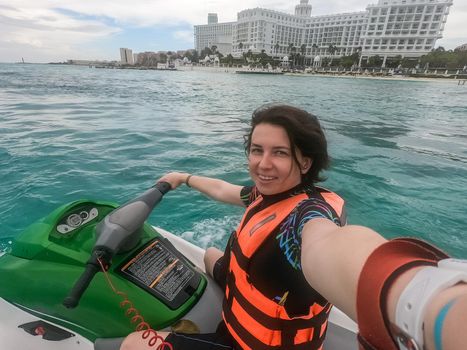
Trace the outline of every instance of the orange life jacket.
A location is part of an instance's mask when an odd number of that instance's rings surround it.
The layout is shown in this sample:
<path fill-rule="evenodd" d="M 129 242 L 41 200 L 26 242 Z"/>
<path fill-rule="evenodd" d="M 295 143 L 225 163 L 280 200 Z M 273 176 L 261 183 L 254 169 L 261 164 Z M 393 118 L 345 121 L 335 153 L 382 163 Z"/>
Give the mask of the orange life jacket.
<path fill-rule="evenodd" d="M 295 209 L 300 202 L 309 198 L 307 194 L 303 193 L 285 199 L 271 205 L 253 215 L 245 225 L 244 222 L 249 212 L 262 203 L 262 196 L 258 197 L 247 209 L 236 232 L 236 237 L 231 245 L 231 255 L 223 308 L 223 318 L 230 333 L 243 350 L 298 349 L 321 349 L 327 327 L 327 319 L 332 305 L 328 303 L 323 306 L 317 303 L 310 306 L 308 314 L 300 317 L 289 317 L 283 305 L 265 296 L 250 282 L 248 268 L 250 259 L 266 239 L 283 220 Z M 336 194 L 326 190 L 319 189 L 326 202 L 331 205 L 338 215 L 343 214 L 344 200 Z"/>

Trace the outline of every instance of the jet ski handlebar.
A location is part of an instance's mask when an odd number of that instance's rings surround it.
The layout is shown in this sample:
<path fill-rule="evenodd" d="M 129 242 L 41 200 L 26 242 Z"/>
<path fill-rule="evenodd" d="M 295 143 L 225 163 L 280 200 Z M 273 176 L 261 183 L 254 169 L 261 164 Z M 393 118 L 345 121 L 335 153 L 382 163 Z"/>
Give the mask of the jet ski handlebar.
<path fill-rule="evenodd" d="M 86 264 L 86 269 L 76 282 L 72 289 L 66 298 L 64 299 L 63 304 L 66 308 L 74 308 L 78 305 L 81 298 L 83 294 L 96 274 L 101 268 L 99 262 L 100 259 L 105 269 L 109 265 L 105 262 L 111 260 L 106 256 L 106 252 L 102 250 L 94 250 L 92 255 L 90 259 Z"/>
<path fill-rule="evenodd" d="M 101 268 L 100 263 L 106 268 L 110 267 L 112 257 L 116 254 L 126 252 L 135 248 L 141 239 L 141 228 L 153 209 L 161 200 L 163 196 L 171 189 L 171 185 L 166 182 L 159 182 L 138 197 L 120 206 L 104 217 L 104 219 L 96 225 L 96 233 L 97 239 L 90 258 L 86 264 L 86 268 L 75 284 L 67 297 L 63 300 L 63 305 L 69 308 L 73 308 L 77 306 L 82 295 L 89 285 L 95 275 Z"/>

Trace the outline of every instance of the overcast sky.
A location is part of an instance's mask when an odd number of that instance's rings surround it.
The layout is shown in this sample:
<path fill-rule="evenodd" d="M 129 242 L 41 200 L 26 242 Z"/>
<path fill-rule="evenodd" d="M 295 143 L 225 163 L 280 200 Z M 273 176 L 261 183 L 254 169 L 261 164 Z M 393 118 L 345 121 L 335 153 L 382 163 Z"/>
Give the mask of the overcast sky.
<path fill-rule="evenodd" d="M 0 0 L 0 62 L 14 62 L 24 60 L 28 62 L 56 62 L 74 59 L 119 60 L 119 47 L 130 47 L 134 52 L 168 50 L 181 50 L 193 48 L 193 24 L 207 24 L 207 12 L 217 12 L 220 22 L 235 21 L 237 12 L 248 8 L 261 7 L 291 13 L 300 0 L 124 0 Z M 454 0 L 442 39 L 438 41 L 436 46 L 443 46 L 447 49 L 452 49 L 459 45 L 467 42 L 467 0 Z M 312 15 L 319 15 L 358 11 L 364 10 L 369 3 L 376 3 L 376 0 L 309 0 L 313 7 Z"/>

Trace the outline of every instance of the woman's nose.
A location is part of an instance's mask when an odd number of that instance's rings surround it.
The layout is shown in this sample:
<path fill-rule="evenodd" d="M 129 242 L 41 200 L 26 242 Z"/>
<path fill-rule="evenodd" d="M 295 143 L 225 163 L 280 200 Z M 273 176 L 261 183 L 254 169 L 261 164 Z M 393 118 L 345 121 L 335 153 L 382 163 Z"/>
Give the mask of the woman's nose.
<path fill-rule="evenodd" d="M 272 161 L 270 155 L 266 154 L 263 154 L 259 163 L 259 166 L 263 168 L 270 168 L 272 165 Z"/>

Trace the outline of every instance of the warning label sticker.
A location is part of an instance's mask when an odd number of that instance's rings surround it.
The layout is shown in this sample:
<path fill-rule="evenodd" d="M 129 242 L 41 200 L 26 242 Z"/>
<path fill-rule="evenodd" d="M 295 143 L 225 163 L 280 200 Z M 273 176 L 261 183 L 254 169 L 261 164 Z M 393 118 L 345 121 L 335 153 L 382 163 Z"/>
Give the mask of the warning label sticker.
<path fill-rule="evenodd" d="M 132 279 L 137 281 L 154 291 L 168 301 L 172 301 L 186 286 L 195 273 L 185 266 L 183 262 L 167 249 L 158 241 L 154 241 L 124 265 L 121 270 L 124 274 L 129 275 Z"/>

